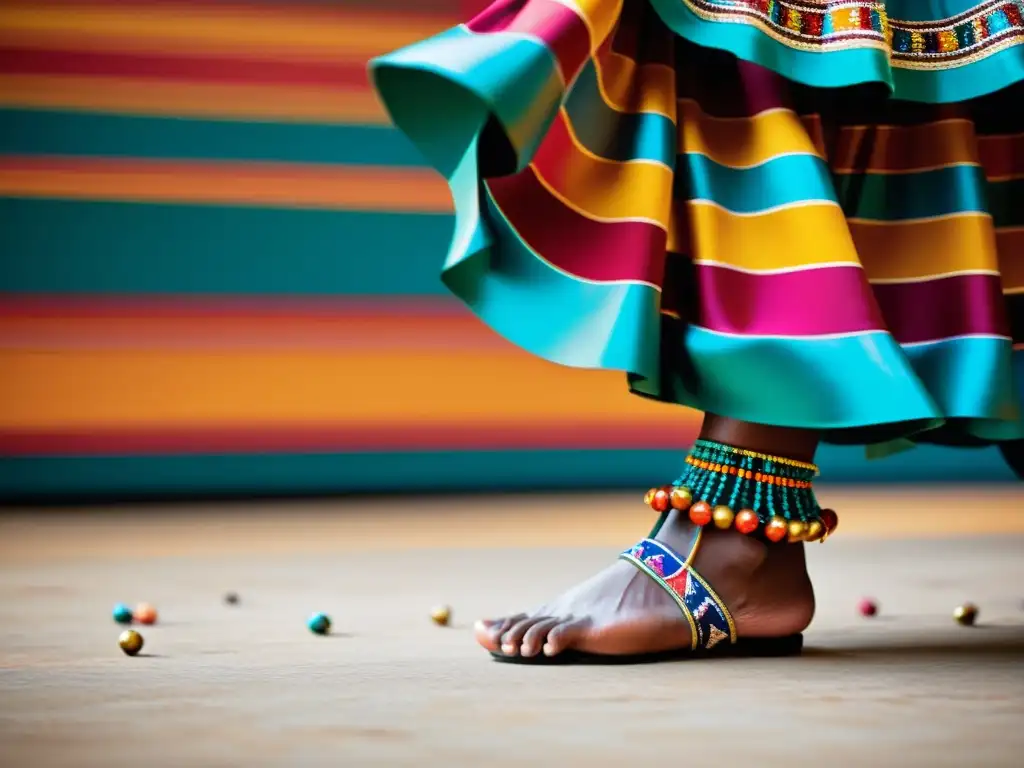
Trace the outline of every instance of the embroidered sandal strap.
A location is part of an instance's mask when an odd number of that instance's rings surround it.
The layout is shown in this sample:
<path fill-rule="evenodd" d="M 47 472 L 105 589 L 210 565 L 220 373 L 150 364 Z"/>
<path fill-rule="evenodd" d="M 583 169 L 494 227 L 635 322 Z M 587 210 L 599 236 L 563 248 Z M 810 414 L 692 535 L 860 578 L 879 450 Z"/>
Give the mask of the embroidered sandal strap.
<path fill-rule="evenodd" d="M 723 640 L 735 643 L 737 639 L 734 621 L 724 603 L 711 587 L 691 566 L 691 562 L 699 546 L 700 538 L 699 530 L 691 546 L 689 558 L 684 558 L 663 543 L 650 539 L 645 539 L 621 554 L 620 558 L 628 561 L 652 578 L 671 595 L 689 622 L 692 636 L 691 650 L 710 650 Z"/>

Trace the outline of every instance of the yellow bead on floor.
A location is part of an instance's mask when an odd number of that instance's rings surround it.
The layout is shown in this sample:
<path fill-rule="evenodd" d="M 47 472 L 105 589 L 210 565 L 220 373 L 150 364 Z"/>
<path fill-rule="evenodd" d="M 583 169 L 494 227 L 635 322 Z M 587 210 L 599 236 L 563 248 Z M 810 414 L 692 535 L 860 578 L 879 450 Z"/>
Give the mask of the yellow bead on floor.
<path fill-rule="evenodd" d="M 431 612 L 431 618 L 438 626 L 447 626 L 450 620 L 451 612 L 450 608 L 447 606 L 436 606 Z"/>
<path fill-rule="evenodd" d="M 979 610 L 973 603 L 964 603 L 955 609 L 953 615 L 954 620 L 958 623 L 965 626 L 970 626 L 975 624 Z"/>
<path fill-rule="evenodd" d="M 133 630 L 125 630 L 119 637 L 119 645 L 125 654 L 132 656 L 137 655 L 141 650 L 144 644 L 144 640 L 141 634 Z"/>

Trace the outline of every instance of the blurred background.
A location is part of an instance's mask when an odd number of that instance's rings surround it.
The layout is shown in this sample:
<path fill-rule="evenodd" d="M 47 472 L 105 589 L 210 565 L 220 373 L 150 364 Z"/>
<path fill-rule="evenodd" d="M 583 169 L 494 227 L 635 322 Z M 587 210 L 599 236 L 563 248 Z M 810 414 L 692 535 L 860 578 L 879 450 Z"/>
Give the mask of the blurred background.
<path fill-rule="evenodd" d="M 497 337 L 446 294 L 438 275 L 452 229 L 448 188 L 389 125 L 366 80 L 367 59 L 457 24 L 487 4 L 482 0 L 107 0 L 5 0 L 0 6 L 0 499 L 303 494 L 413 490 L 557 489 L 581 486 L 638 489 L 675 478 L 700 415 L 628 396 L 624 376 L 566 369 L 534 359 Z M 860 449 L 824 449 L 821 458 L 827 479 L 848 482 L 1002 481 L 1013 477 L 997 451 L 924 448 L 880 462 L 866 462 Z"/>

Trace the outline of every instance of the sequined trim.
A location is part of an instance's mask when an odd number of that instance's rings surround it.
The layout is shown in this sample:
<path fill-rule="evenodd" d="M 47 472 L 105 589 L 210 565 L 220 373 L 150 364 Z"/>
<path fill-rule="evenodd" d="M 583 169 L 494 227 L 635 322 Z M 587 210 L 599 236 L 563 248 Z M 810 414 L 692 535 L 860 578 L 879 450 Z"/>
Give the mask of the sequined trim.
<path fill-rule="evenodd" d="M 882 2 L 851 2 L 847 0 L 796 3 L 777 0 L 683 0 L 693 13 L 704 20 L 748 23 L 790 47 L 808 51 L 838 50 L 856 47 L 887 50 L 893 67 L 912 69 L 943 69 L 968 63 L 1024 41 L 1024 0 L 991 0 L 953 18 L 923 22 L 890 20 Z"/>
<path fill-rule="evenodd" d="M 893 66 L 918 69 L 942 69 L 975 61 L 1015 44 L 1024 43 L 1024 0 L 993 0 L 951 19 L 925 22 L 893 22 L 892 37 Z"/>

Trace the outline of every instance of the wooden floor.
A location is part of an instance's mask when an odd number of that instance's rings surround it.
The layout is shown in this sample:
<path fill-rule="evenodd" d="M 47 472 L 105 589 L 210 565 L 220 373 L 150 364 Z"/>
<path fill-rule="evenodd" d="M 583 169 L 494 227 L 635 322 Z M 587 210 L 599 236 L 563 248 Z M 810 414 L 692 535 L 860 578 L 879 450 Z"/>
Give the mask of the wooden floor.
<path fill-rule="evenodd" d="M 0 519 L 0 766 L 147 766 L 592 765 L 677 763 L 689 766 L 780 765 L 1019 766 L 1024 742 L 1024 500 L 1019 491 L 948 488 L 930 491 L 826 489 L 822 499 L 841 512 L 840 530 L 826 545 L 807 548 L 820 606 L 802 658 L 788 660 L 695 662 L 637 667 L 534 669 L 494 664 L 471 641 L 472 618 L 530 606 L 599 568 L 649 527 L 650 517 L 634 497 L 509 497 L 499 501 L 407 499 L 134 507 L 116 510 L 15 510 Z M 162 622 L 143 629 L 146 656 L 122 656 L 109 610 L 116 601 L 156 603 Z M 332 614 L 337 632 L 327 639 L 308 634 L 303 620 L 317 609 Z M 980 626 L 966 629 L 951 621 L 951 610 L 966 599 L 981 606 Z M 454 626 L 438 629 L 427 619 L 431 606 L 441 601 L 454 606 Z M 863 595 L 875 596 L 883 610 L 874 621 L 857 617 L 854 604 Z M 229 589 L 243 598 L 233 609 L 220 600 Z"/>

